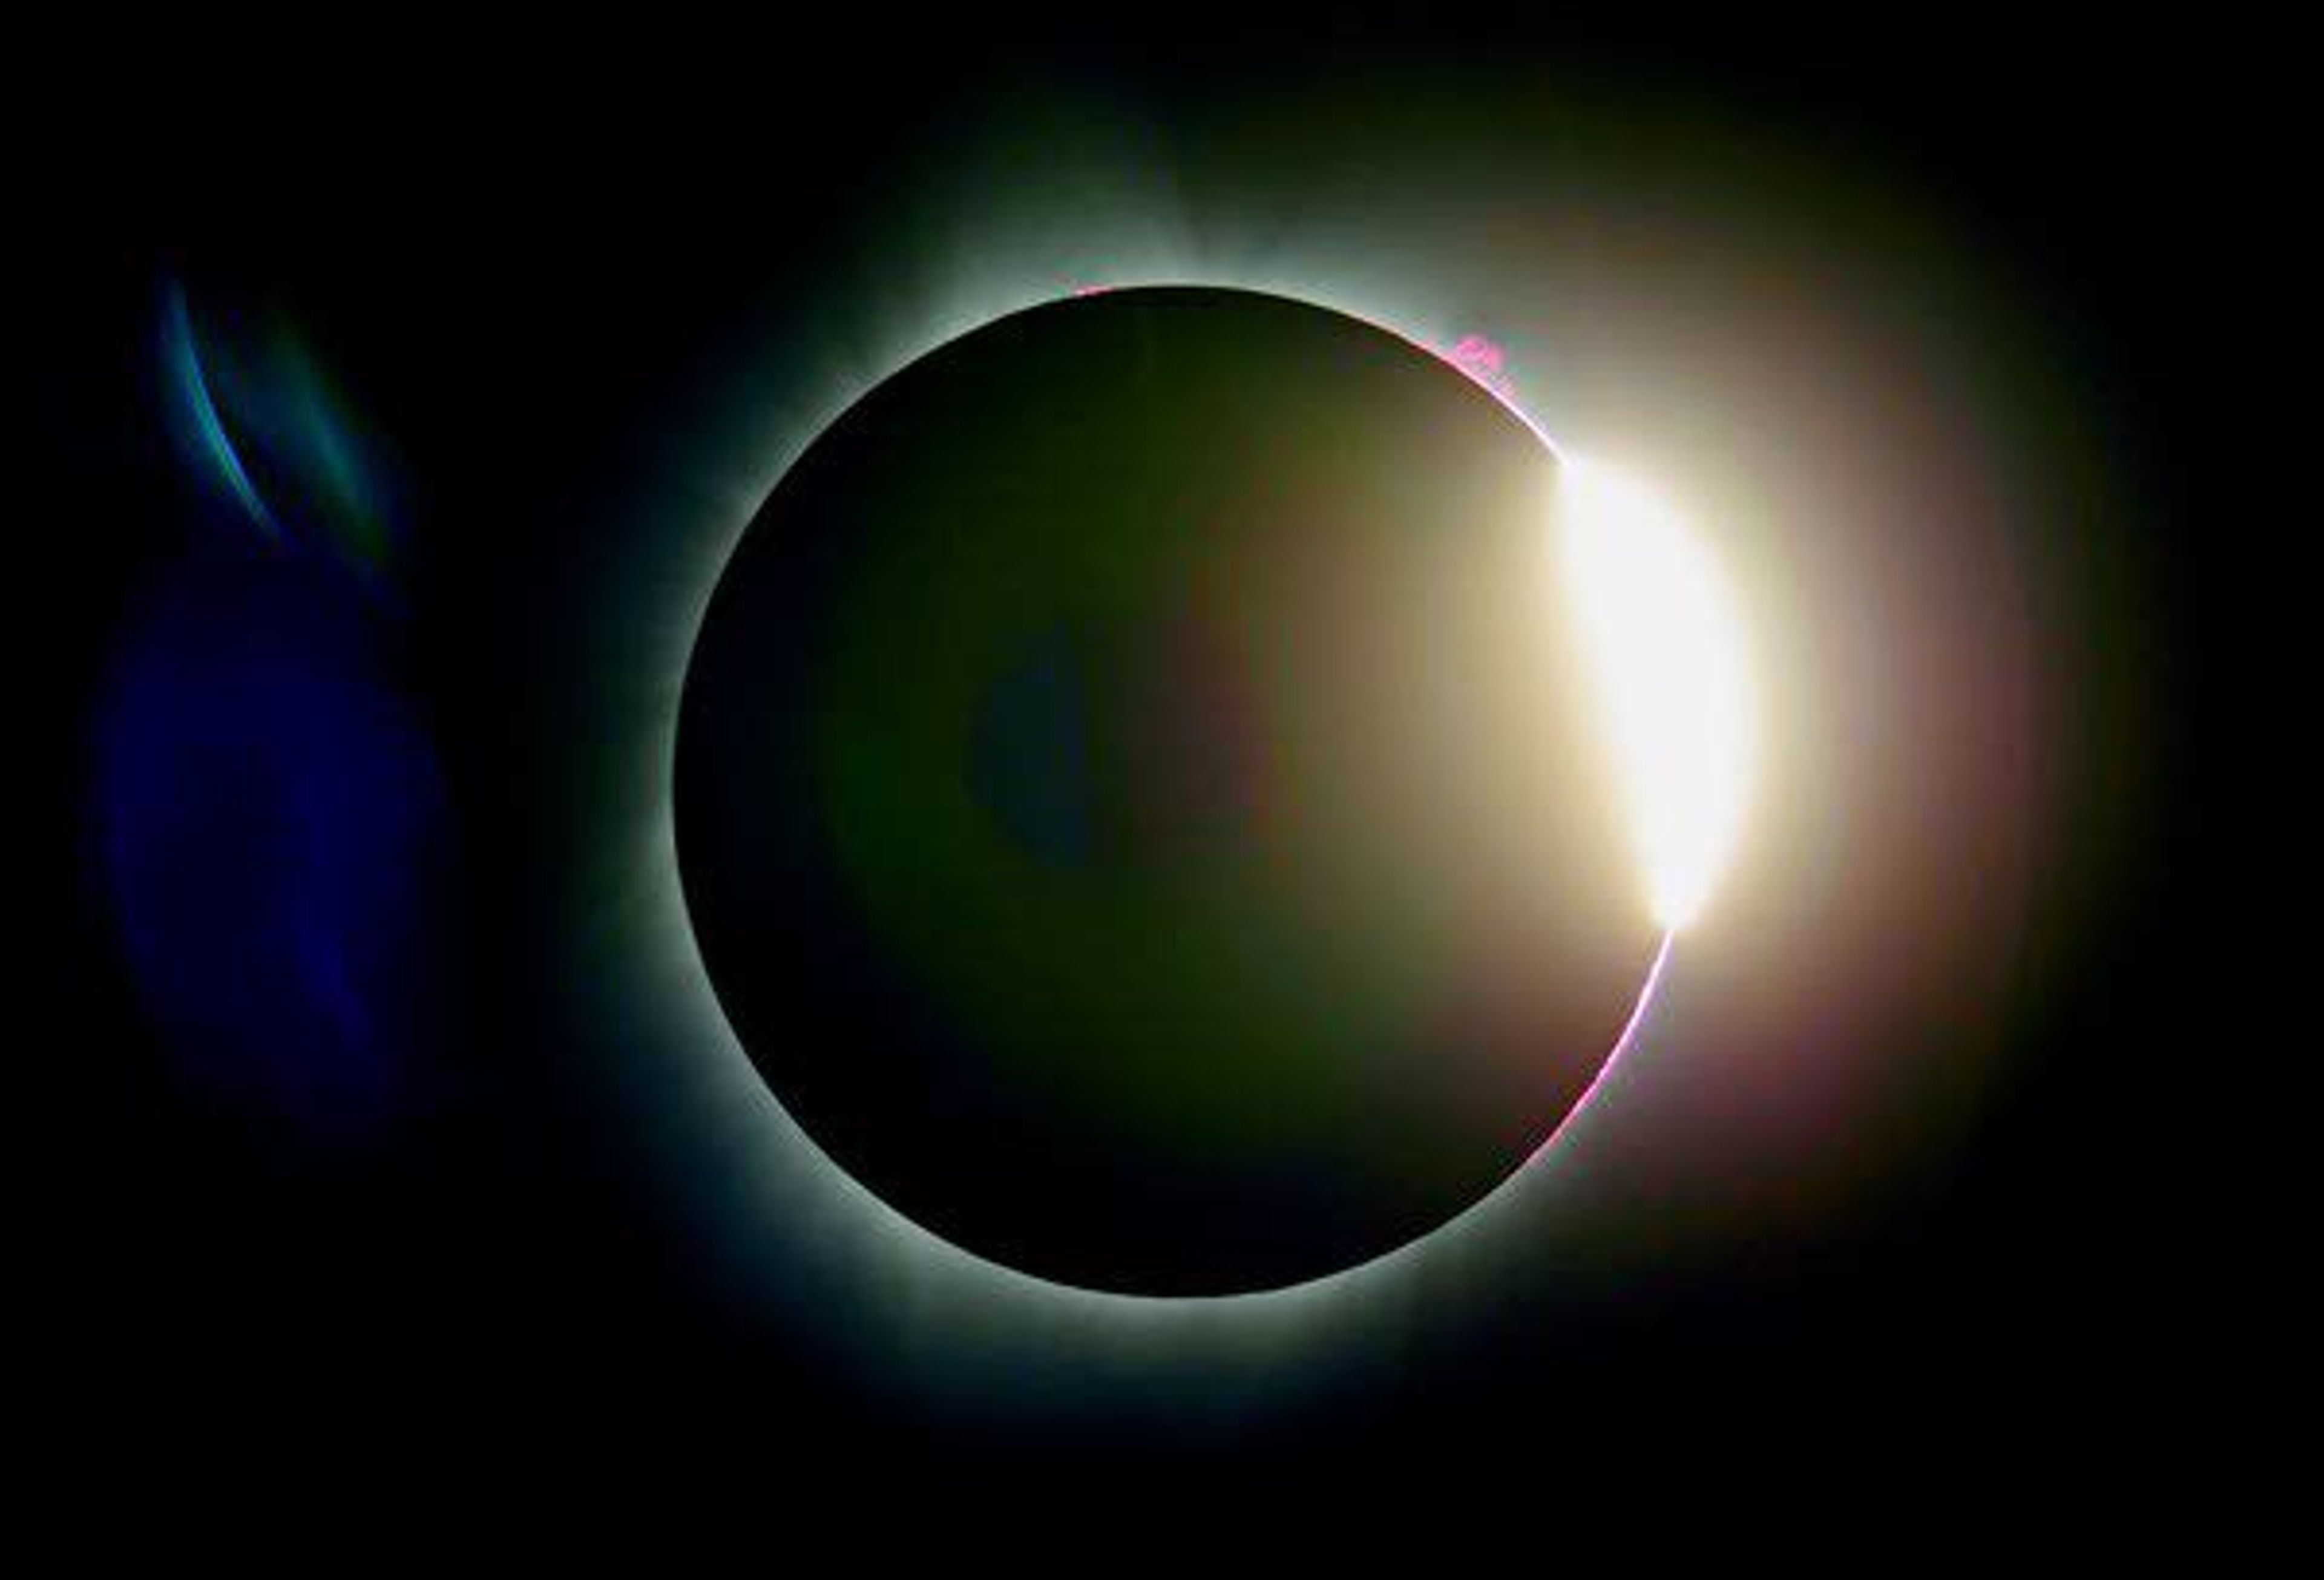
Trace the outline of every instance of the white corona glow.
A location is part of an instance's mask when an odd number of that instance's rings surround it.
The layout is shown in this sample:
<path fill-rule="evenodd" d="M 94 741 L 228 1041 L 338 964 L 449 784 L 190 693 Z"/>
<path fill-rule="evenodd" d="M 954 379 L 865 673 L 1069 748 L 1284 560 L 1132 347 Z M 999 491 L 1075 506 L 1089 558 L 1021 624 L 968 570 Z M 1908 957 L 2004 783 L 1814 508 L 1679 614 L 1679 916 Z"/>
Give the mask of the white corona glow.
<path fill-rule="evenodd" d="M 1665 929 L 1682 928 L 1697 916 L 1731 850 L 1748 802 L 1753 768 L 1755 701 L 1740 613 L 1720 565 L 1700 537 L 1668 503 L 1632 477 L 1568 455 L 1559 468 L 1556 549 L 1607 743 L 1626 804 L 1655 918 Z"/>

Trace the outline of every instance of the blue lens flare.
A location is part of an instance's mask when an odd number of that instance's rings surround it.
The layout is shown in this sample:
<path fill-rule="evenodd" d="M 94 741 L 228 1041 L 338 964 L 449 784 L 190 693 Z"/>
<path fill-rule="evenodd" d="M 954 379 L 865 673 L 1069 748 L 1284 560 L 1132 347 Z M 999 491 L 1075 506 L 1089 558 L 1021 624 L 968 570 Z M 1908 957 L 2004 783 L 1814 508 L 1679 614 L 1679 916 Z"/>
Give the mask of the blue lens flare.
<path fill-rule="evenodd" d="M 287 1133 L 335 1141 L 358 1139 L 394 1116 L 408 1094 L 408 1057 L 439 1002 L 445 790 L 429 738 L 385 673 L 362 625 L 346 620 L 302 566 L 192 564 L 151 597 L 126 635 L 97 721 L 96 776 L 101 858 L 136 983 L 189 1081 L 233 1108 L 286 1124 Z"/>
<path fill-rule="evenodd" d="M 166 293 L 162 330 L 163 360 L 181 429 L 189 445 L 189 461 L 225 488 L 267 538 L 279 543 L 283 539 L 282 529 L 254 484 L 239 450 L 221 418 L 196 338 L 183 289 L 172 284 Z"/>
<path fill-rule="evenodd" d="M 164 290 L 160 354 L 171 419 L 189 468 L 276 548 L 297 551 L 335 566 L 374 597 L 385 594 L 397 540 L 395 495 L 383 444 L 364 431 L 300 338 L 279 323 L 265 335 L 242 335 L 223 320 L 198 330 L 185 289 L 173 281 Z"/>

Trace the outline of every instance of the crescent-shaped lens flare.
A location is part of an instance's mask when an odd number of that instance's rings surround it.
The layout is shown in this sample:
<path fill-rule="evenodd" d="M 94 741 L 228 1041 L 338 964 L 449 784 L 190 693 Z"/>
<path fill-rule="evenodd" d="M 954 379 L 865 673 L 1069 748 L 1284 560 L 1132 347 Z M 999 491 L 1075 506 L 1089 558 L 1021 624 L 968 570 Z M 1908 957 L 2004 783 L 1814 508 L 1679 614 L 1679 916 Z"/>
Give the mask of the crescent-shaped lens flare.
<path fill-rule="evenodd" d="M 1750 793 L 1756 702 L 1740 613 L 1720 565 L 1702 538 L 1665 501 L 1637 480 L 1594 463 L 1567 457 L 1559 470 L 1556 552 L 1573 608 L 1607 747 L 1611 754 L 1656 921 L 1667 930 L 1682 929 L 1697 916 L 1729 857 Z"/>

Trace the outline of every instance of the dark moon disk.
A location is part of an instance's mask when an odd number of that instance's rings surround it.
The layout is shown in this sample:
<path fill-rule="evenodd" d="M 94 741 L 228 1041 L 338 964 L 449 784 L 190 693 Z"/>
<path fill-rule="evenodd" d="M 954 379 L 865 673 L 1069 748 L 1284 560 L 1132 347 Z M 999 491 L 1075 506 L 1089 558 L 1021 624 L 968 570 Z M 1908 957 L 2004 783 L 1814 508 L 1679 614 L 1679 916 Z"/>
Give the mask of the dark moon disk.
<path fill-rule="evenodd" d="M 691 657 L 676 745 L 675 829 L 686 901 L 719 1002 L 762 1078 L 814 1141 L 883 1201 L 965 1251 L 1067 1284 L 1153 1295 L 1277 1288 L 1363 1263 L 1444 1223 L 1509 1174 L 1555 1129 L 1616 1045 L 1656 943 L 1595 734 L 1553 552 L 1555 459 L 1517 416 L 1452 367 L 1388 332 L 1318 307 L 1249 292 L 1172 287 L 1109 292 L 1015 313 L 944 346 L 888 379 L 823 434 L 768 498 L 722 575 Z"/>

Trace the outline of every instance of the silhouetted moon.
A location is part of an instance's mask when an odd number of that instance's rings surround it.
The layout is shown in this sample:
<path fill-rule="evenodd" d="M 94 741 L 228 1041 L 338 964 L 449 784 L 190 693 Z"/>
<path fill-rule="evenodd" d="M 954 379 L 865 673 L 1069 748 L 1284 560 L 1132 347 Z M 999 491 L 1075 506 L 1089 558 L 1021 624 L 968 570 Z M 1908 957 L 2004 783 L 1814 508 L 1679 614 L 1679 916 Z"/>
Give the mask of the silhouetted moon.
<path fill-rule="evenodd" d="M 1597 742 L 1549 547 L 1557 461 L 1521 419 L 1454 369 L 1387 331 L 1318 307 L 1249 292 L 1173 287 L 1117 291 L 1021 311 L 946 344 L 885 381 L 820 436 L 768 498 L 722 574 L 692 655 L 678 733 L 674 810 L 684 895 L 715 993 L 754 1065 L 812 1139 L 886 1203 L 966 1251 L 1071 1285 L 1165 1295 L 1274 1288 L 1364 1262 L 1445 1222 L 1522 1164 L 1587 1089 L 1623 1028 L 1656 945 Z"/>

